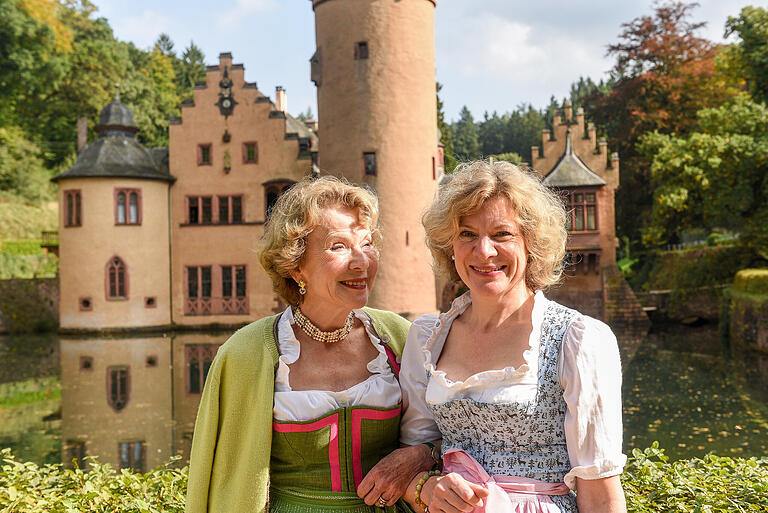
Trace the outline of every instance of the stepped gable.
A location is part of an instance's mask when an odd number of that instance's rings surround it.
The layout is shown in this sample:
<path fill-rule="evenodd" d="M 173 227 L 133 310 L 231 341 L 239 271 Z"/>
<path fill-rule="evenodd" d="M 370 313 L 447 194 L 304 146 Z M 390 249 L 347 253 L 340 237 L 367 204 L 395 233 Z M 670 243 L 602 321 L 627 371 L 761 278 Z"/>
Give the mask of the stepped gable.
<path fill-rule="evenodd" d="M 171 182 L 175 180 L 168 172 L 168 148 L 147 148 L 135 139 L 138 128 L 134 123 L 131 109 L 120 101 L 117 90 L 114 100 L 101 111 L 99 124 L 94 128 L 98 133 L 97 139 L 85 147 L 79 155 L 74 166 L 65 172 L 53 178 L 53 182 L 63 178 L 86 177 L 117 177 L 162 180 Z"/>

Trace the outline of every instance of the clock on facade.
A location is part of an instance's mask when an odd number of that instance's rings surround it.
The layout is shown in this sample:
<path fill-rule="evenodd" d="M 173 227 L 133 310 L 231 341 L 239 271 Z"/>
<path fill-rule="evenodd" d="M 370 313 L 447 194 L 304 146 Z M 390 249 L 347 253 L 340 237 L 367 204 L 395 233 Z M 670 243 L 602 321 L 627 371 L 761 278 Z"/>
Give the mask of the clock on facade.
<path fill-rule="evenodd" d="M 232 87 L 232 82 L 228 74 L 228 68 L 225 66 L 223 77 L 219 84 L 220 88 L 219 94 L 219 98 L 216 104 L 219 107 L 221 114 L 227 117 L 232 114 L 233 109 L 237 103 L 233 98 Z"/>

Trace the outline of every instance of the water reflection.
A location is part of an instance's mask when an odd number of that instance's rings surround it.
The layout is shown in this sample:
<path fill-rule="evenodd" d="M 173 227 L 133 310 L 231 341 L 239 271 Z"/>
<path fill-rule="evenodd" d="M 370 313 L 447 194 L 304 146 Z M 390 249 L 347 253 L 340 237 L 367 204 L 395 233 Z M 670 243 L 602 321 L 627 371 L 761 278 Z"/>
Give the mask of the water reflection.
<path fill-rule="evenodd" d="M 217 349 L 230 334 L 199 334 L 195 333 L 162 337 L 122 338 L 63 338 L 60 342 L 62 389 L 61 398 L 61 422 L 62 460 L 67 465 L 88 455 L 98 456 L 101 462 L 108 463 L 117 468 L 130 468 L 145 471 L 167 462 L 172 455 L 180 455 L 184 462 L 188 461 L 193 428 L 203 383 Z"/>
<path fill-rule="evenodd" d="M 114 467 L 148 470 L 168 462 L 172 455 L 181 455 L 180 466 L 188 461 L 194 424 L 203 384 L 218 347 L 230 336 L 229 332 L 212 333 L 180 333 L 168 336 L 59 338 L 55 336 L 32 336 L 0 337 L 0 447 L 11 447 L 18 459 L 46 463 L 82 464 L 85 456 L 95 456 Z M 712 451 L 720 455 L 759 456 L 768 452 L 768 354 L 734 352 L 732 361 L 727 360 L 714 325 L 691 328 L 679 327 L 649 334 L 624 370 L 624 403 L 625 451 L 645 447 L 657 439 L 673 459 L 699 456 Z"/>

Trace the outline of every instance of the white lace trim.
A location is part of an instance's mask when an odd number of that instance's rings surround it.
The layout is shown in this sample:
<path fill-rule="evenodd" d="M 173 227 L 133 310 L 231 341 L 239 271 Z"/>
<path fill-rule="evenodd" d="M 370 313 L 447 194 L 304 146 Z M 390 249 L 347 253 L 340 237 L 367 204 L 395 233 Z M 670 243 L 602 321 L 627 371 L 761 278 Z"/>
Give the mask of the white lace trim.
<path fill-rule="evenodd" d="M 435 364 L 450 329 L 452 322 L 468 308 L 471 303 L 471 293 L 467 292 L 454 300 L 449 310 L 439 315 L 433 326 L 423 328 L 429 331 L 427 339 L 423 346 L 425 370 L 434 378 L 435 384 L 452 391 L 464 390 L 471 387 L 492 385 L 497 386 L 518 383 L 523 377 L 536 375 L 538 371 L 538 360 L 540 340 L 540 329 L 547 301 L 542 292 L 538 291 L 535 296 L 532 314 L 532 331 L 529 337 L 528 348 L 523 353 L 524 363 L 518 367 L 508 366 L 502 369 L 494 369 L 479 372 L 462 381 L 454 381 L 447 377 L 445 372 L 436 368 Z M 432 356 L 436 348 L 437 357 Z"/>
<path fill-rule="evenodd" d="M 367 379 L 345 390 L 340 391 L 320 390 L 309 390 L 293 391 L 290 386 L 290 365 L 300 358 L 301 346 L 293 330 L 294 320 L 290 306 L 283 313 L 278 323 L 278 338 L 277 343 L 280 355 L 275 381 L 275 397 L 273 409 L 273 415 L 276 419 L 284 421 L 301 421 L 310 420 L 341 407 L 360 405 L 383 408 L 396 406 L 401 400 L 400 387 L 389 365 L 386 351 L 374 331 L 370 317 L 362 310 L 353 310 L 355 317 L 363 323 L 370 342 L 377 349 L 378 355 L 366 365 L 371 375 Z"/>

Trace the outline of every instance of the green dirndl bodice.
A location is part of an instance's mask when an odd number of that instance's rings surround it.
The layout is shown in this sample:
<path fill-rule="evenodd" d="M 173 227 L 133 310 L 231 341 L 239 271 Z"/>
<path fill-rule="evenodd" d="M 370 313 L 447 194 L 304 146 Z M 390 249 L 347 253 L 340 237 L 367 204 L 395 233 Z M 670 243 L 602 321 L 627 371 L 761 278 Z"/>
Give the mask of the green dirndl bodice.
<path fill-rule="evenodd" d="M 389 409 L 354 406 L 336 409 L 319 418 L 301 422 L 273 421 L 273 428 L 270 470 L 269 512 L 274 513 L 319 513 L 327 511 L 344 511 L 348 513 L 362 513 L 411 511 L 402 501 L 390 508 L 380 508 L 366 505 L 356 494 L 357 487 L 364 477 L 378 461 L 398 447 L 401 406 Z"/>

